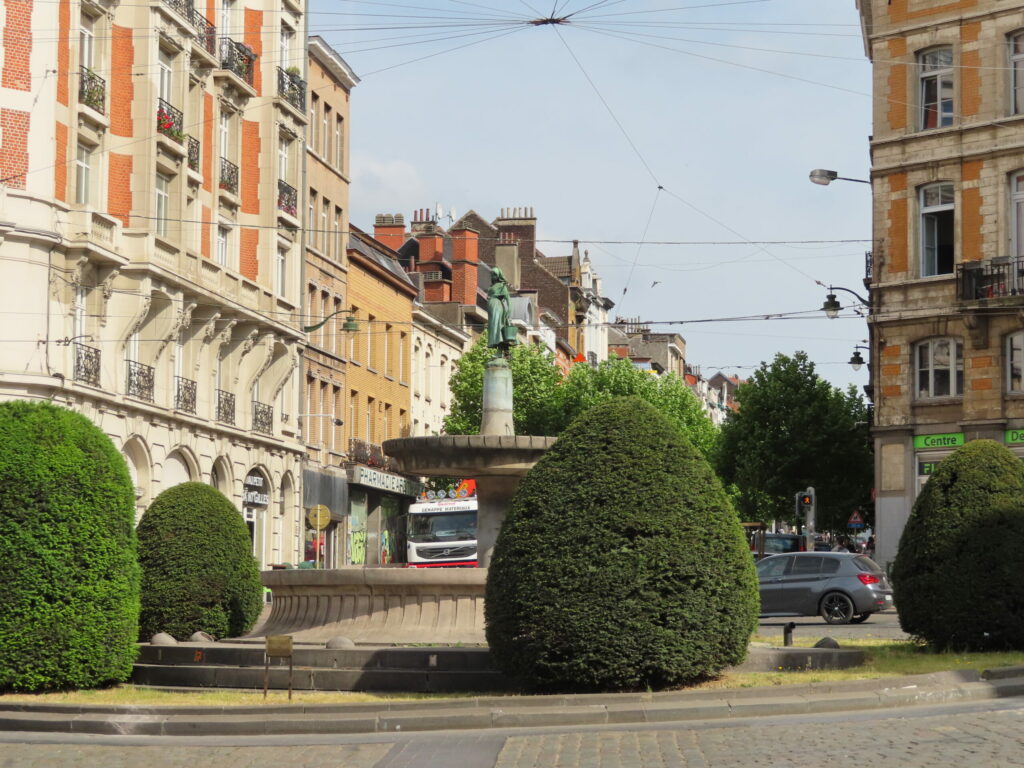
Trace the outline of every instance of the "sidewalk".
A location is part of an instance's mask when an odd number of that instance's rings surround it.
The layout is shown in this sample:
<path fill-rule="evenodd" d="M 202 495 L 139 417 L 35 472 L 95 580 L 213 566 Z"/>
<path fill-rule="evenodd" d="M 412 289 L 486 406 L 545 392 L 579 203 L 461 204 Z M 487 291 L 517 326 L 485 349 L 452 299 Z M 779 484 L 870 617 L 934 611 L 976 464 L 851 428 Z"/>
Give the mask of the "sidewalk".
<path fill-rule="evenodd" d="M 983 671 L 948 672 L 899 678 L 730 690 L 692 690 L 652 693 L 533 696 L 489 696 L 442 700 L 349 704 L 252 707 L 122 707 L 35 705 L 0 701 L 0 731 L 141 736 L 253 736 L 362 734 L 452 730 L 475 731 L 497 728 L 662 723 L 717 720 L 768 715 L 813 714 L 985 700 L 1024 695 L 1024 666 Z"/>

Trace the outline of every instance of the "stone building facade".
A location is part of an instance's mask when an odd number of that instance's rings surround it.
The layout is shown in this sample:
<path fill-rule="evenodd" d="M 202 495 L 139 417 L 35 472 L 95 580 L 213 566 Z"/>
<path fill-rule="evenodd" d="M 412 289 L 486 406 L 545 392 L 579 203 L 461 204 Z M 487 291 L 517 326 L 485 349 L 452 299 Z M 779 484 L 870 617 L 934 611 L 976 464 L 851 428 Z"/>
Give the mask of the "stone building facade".
<path fill-rule="evenodd" d="M 999 0 L 858 0 L 866 48 L 873 65 L 873 130 L 871 145 L 873 196 L 873 249 L 865 281 L 870 288 L 871 386 L 875 407 L 877 558 L 883 564 L 892 561 L 915 498 L 937 464 L 967 440 L 986 438 L 1004 442 L 1024 459 L 1024 303 L 1024 33 L 1024 3 Z"/>

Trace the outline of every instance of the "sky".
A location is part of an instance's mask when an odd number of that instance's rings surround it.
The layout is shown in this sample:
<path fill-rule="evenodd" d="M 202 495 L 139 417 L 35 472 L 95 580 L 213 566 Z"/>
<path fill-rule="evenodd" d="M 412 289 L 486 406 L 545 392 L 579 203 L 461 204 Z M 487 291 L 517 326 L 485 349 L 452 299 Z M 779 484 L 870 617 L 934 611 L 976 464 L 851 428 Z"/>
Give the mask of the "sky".
<path fill-rule="evenodd" d="M 859 180 L 869 175 L 870 73 L 853 0 L 310 0 L 309 27 L 342 55 L 361 80 L 351 96 L 351 222 L 370 232 L 377 213 L 405 213 L 441 205 L 445 215 L 475 210 L 490 221 L 508 207 L 532 207 L 538 219 L 539 249 L 548 256 L 567 255 L 575 238 L 588 254 L 614 307 L 610 315 L 640 319 L 657 332 L 678 332 L 687 342 L 687 361 L 709 376 L 719 370 L 744 377 L 777 354 L 805 350 L 820 375 L 838 387 L 868 384 L 867 367 L 855 373 L 847 363 L 857 344 L 866 344 L 867 328 L 850 293 L 836 294 L 846 309 L 831 321 L 820 310 L 830 284 L 864 294 L 864 252 L 870 249 L 870 186 L 841 180 L 826 187 L 809 183 L 808 173 L 819 166 Z M 528 23 L 561 18 L 563 23 Z"/>

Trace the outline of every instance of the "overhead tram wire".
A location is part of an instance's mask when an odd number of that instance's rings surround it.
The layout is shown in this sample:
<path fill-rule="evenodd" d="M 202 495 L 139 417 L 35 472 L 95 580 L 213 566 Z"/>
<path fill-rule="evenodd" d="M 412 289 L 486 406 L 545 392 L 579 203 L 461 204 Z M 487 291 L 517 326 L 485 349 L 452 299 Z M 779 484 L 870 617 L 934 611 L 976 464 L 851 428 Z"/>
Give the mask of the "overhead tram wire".
<path fill-rule="evenodd" d="M 635 256 L 622 291 L 622 297 L 626 296 L 636 266 L 643 246 L 643 242 L 638 244 Z M 661 185 L 658 186 L 644 229 L 641 241 L 645 240 L 657 205 L 658 200 L 663 189 Z"/>

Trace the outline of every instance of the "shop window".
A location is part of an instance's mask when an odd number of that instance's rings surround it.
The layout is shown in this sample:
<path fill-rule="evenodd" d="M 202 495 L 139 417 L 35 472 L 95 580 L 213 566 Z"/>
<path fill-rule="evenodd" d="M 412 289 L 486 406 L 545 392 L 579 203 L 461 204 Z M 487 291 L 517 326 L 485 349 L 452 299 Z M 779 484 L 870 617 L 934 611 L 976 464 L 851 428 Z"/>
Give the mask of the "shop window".
<path fill-rule="evenodd" d="M 963 369 L 962 346 L 960 340 L 949 338 L 941 338 L 920 342 L 915 345 L 915 373 L 918 399 L 925 399 L 958 396 L 963 393 Z"/>

